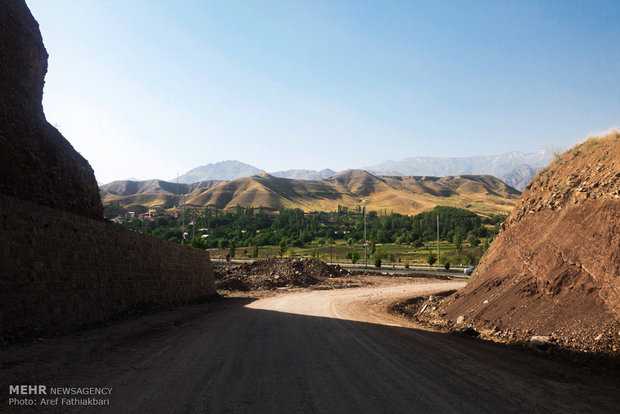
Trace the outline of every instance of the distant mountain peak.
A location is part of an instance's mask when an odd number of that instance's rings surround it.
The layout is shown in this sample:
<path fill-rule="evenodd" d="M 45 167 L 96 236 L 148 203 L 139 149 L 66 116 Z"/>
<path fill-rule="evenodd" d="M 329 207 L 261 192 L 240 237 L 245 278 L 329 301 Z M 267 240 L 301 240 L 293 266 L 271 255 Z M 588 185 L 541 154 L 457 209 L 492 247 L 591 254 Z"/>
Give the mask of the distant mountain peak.
<path fill-rule="evenodd" d="M 290 169 L 292 170 L 278 171 L 270 173 L 272 175 L 277 177 L 286 178 L 300 179 L 305 180 L 317 180 L 329 177 L 338 173 L 331 169 L 325 169 L 318 171 L 314 170 L 302 169 Z"/>
<path fill-rule="evenodd" d="M 207 164 L 193 169 L 178 177 L 178 181 L 181 183 L 190 183 L 213 180 L 231 180 L 251 176 L 265 171 L 263 170 L 242 162 L 234 160 L 228 160 L 219 162 Z M 174 179 L 169 181 L 176 181 L 176 177 Z"/>
<path fill-rule="evenodd" d="M 179 182 L 184 183 L 191 183 L 209 180 L 233 180 L 252 176 L 260 174 L 266 174 L 266 171 L 245 163 L 234 160 L 226 160 L 197 167 L 178 177 Z M 324 169 L 319 171 L 306 169 L 293 169 L 267 173 L 274 177 L 307 180 L 318 180 L 335 175 L 337 172 L 331 169 Z M 177 181 L 176 177 L 169 181 Z"/>

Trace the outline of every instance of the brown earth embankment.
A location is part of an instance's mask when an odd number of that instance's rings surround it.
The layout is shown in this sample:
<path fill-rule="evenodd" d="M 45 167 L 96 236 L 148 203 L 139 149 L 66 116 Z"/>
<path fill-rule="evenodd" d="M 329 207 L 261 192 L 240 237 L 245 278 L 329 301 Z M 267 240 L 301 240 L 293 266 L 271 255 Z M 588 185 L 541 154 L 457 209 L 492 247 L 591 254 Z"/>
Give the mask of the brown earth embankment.
<path fill-rule="evenodd" d="M 537 175 L 523 194 L 521 200 L 505 223 L 502 231 L 487 252 L 465 288 L 442 303 L 439 312 L 448 322 L 474 326 L 480 330 L 509 330 L 531 335 L 545 335 L 568 347 L 588 351 L 603 351 L 620 352 L 620 134 L 614 133 L 603 138 L 591 139 L 559 156 L 551 165 Z"/>

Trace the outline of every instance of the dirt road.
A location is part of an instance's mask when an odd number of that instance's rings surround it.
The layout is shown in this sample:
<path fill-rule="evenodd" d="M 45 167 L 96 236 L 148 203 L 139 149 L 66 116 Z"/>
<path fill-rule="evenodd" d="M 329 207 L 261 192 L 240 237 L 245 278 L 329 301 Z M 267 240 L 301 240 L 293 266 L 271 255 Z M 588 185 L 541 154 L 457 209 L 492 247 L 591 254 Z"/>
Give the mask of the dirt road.
<path fill-rule="evenodd" d="M 41 343 L 6 347 L 0 353 L 2 365 L 2 410 L 8 407 L 8 384 L 44 384 L 50 387 L 112 387 L 109 407 L 74 407 L 76 412 L 185 413 L 201 412 L 302 413 L 363 413 L 600 412 L 617 412 L 620 401 L 618 378 L 604 378 L 525 352 L 490 343 L 417 329 L 398 317 L 384 314 L 386 304 L 397 298 L 461 287 L 463 282 L 428 282 L 350 289 L 295 292 L 259 299 L 229 298 L 217 303 L 183 307 L 94 330 L 47 340 Z M 69 407 L 38 407 L 36 412 L 67 412 Z M 19 408 L 14 412 L 34 412 L 33 407 Z"/>

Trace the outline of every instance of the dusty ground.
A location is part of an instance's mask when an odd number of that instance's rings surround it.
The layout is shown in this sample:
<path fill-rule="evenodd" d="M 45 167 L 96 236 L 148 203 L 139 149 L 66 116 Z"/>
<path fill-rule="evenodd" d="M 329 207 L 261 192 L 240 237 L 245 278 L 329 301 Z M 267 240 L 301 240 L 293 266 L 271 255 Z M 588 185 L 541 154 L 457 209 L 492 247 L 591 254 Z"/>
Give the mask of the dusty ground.
<path fill-rule="evenodd" d="M 258 292 L 263 298 L 228 297 L 214 303 L 186 306 L 128 320 L 114 325 L 30 344 L 10 345 L 0 352 L 2 367 L 0 407 L 7 408 L 8 384 L 44 384 L 50 386 L 92 386 L 113 388 L 109 406 L 88 410 L 83 407 L 38 407 L 38 412 L 249 412 L 253 413 L 274 412 L 466 412 L 618 412 L 620 378 L 557 362 L 534 354 L 479 340 L 422 330 L 410 321 L 387 313 L 387 306 L 395 300 L 463 287 L 463 282 L 385 278 L 378 285 L 348 289 L 273 291 Z M 32 407 L 10 411 L 33 412 Z"/>

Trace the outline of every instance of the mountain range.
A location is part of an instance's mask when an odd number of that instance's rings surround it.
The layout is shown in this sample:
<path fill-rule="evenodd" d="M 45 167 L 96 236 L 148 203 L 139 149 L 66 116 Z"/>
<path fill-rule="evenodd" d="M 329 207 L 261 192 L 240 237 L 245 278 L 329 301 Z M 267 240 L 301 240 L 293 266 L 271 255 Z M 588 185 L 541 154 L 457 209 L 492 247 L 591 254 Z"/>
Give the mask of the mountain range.
<path fill-rule="evenodd" d="M 283 178 L 263 173 L 228 181 L 210 180 L 193 183 L 175 183 L 159 180 L 137 181 L 118 181 L 102 186 L 100 190 L 103 204 L 118 203 L 121 207 L 135 211 L 144 211 L 152 206 L 170 207 L 181 204 L 194 208 L 215 207 L 225 210 L 235 209 L 236 205 L 262 207 L 270 212 L 283 208 L 300 208 L 305 211 L 335 211 L 340 206 L 354 209 L 362 204 L 362 200 L 367 200 L 370 210 L 414 214 L 431 209 L 438 205 L 466 208 L 481 214 L 509 213 L 520 195 L 518 191 L 491 175 L 471 175 L 436 177 L 428 176 L 378 176 L 362 170 L 347 170 L 336 175 L 318 180 L 307 180 Z"/>
<path fill-rule="evenodd" d="M 362 168 L 376 175 L 411 176 L 485 175 L 493 175 L 519 191 L 523 190 L 538 171 L 550 163 L 557 150 L 550 148 L 533 153 L 511 152 L 499 155 L 463 157 L 411 157 L 398 161 L 388 160 L 378 164 Z M 233 180 L 266 172 L 264 170 L 242 162 L 233 160 L 217 162 L 195 168 L 180 176 L 176 179 L 180 183 L 190 183 L 213 180 Z M 330 169 L 324 169 L 320 171 L 304 169 L 293 169 L 268 173 L 275 177 L 300 179 L 305 180 L 318 180 L 336 175 L 337 171 Z"/>
<path fill-rule="evenodd" d="M 429 175 L 438 176 L 472 174 L 486 174 L 495 176 L 511 186 L 521 191 L 524 189 L 538 171 L 546 166 L 553 160 L 554 154 L 561 151 L 553 148 L 549 148 L 533 153 L 511 152 L 499 155 L 460 157 L 416 157 L 406 158 L 400 161 L 389 160 L 375 165 L 365 167 L 364 169 L 375 174 L 412 175 Z"/>

